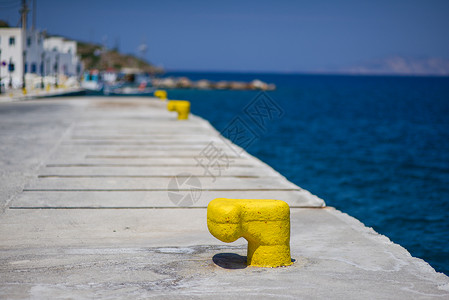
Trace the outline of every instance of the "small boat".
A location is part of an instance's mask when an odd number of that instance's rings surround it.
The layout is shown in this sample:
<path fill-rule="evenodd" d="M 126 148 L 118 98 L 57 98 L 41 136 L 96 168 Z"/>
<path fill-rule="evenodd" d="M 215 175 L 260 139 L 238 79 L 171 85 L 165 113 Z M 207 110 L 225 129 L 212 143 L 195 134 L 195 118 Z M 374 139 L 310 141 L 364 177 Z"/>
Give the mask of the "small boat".
<path fill-rule="evenodd" d="M 92 70 L 84 72 L 81 83 L 81 87 L 83 88 L 89 92 L 94 93 L 102 93 L 104 88 L 104 84 L 100 72 L 97 70 Z"/>
<path fill-rule="evenodd" d="M 141 96 L 148 96 L 152 95 L 155 90 L 155 88 L 151 87 L 147 87 L 145 83 L 140 83 L 138 86 L 129 84 L 122 84 L 111 86 L 106 86 L 104 90 L 104 94 L 107 95 L 120 95 Z"/>
<path fill-rule="evenodd" d="M 142 96 L 152 95 L 155 89 L 156 88 L 152 87 L 151 80 L 148 74 L 139 71 L 134 69 L 126 69 L 122 73 L 117 74 L 117 83 L 115 84 L 105 85 L 104 92 L 105 95 L 119 95 Z"/>

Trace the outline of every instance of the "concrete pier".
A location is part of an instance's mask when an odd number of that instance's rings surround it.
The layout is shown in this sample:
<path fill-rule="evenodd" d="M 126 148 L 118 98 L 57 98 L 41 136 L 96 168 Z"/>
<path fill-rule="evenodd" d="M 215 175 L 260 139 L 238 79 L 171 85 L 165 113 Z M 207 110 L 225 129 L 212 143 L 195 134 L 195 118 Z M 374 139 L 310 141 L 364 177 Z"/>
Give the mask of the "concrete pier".
<path fill-rule="evenodd" d="M 88 98 L 84 97 L 29 101 L 17 103 L 0 103 L 0 161 L 2 168 L 0 186 L 2 211 L 0 218 L 0 298 L 15 299 L 76 298 L 104 298 L 137 299 L 157 298 L 182 299 L 186 298 L 223 299 L 234 297 L 249 299 L 269 298 L 386 299 L 449 299 L 449 277 L 437 272 L 424 261 L 410 256 L 406 250 L 346 214 L 325 205 L 324 201 L 290 182 L 267 165 L 238 148 L 232 148 L 206 120 L 191 115 L 188 120 L 178 121 L 176 113 L 167 111 L 165 102 L 149 98 Z M 291 255 L 294 265 L 278 268 L 246 267 L 246 241 L 241 239 L 231 244 L 226 244 L 214 238 L 207 230 L 206 205 L 216 198 L 277 199 L 287 202 L 291 209 Z M 214 165 L 222 168 L 207 171 L 199 162 L 210 145 L 221 150 L 224 157 Z"/>

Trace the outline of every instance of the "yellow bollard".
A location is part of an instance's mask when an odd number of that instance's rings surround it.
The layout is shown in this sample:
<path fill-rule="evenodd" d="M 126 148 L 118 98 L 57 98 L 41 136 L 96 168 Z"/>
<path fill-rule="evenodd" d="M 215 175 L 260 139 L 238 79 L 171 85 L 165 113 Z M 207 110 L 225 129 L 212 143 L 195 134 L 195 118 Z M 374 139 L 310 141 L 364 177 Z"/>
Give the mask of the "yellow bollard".
<path fill-rule="evenodd" d="M 23 95 L 26 95 L 27 94 L 27 90 L 28 89 L 24 88 L 22 90 Z"/>
<path fill-rule="evenodd" d="M 167 109 L 170 111 L 174 111 L 178 112 L 178 120 L 187 120 L 190 112 L 190 103 L 189 101 L 181 100 L 170 100 L 167 105 Z"/>
<path fill-rule="evenodd" d="M 50 84 L 47 84 L 46 87 L 46 92 L 49 92 L 50 90 Z"/>
<path fill-rule="evenodd" d="M 154 92 L 154 96 L 160 98 L 162 100 L 166 100 L 167 98 L 167 92 L 164 90 L 157 90 Z"/>
<path fill-rule="evenodd" d="M 290 208 L 286 202 L 278 200 L 252 199 L 235 199 L 217 198 L 210 202 L 207 209 L 207 223 L 210 233 L 219 240 L 229 243 L 234 241 L 241 237 L 245 238 L 248 242 L 247 255 L 247 264 L 251 266 L 264 267 L 273 267 L 288 266 L 292 264 L 290 249 Z"/>

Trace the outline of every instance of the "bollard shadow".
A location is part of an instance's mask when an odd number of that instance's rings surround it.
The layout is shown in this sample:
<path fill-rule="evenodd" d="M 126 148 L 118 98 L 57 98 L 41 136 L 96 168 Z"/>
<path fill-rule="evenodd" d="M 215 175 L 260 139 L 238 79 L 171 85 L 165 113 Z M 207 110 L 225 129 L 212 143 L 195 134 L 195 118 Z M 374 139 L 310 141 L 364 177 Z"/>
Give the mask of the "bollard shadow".
<path fill-rule="evenodd" d="M 247 258 L 246 256 L 242 256 L 234 253 L 220 253 L 215 255 L 214 255 L 212 259 L 214 263 L 218 266 L 222 268 L 229 269 L 243 269 L 247 267 Z"/>

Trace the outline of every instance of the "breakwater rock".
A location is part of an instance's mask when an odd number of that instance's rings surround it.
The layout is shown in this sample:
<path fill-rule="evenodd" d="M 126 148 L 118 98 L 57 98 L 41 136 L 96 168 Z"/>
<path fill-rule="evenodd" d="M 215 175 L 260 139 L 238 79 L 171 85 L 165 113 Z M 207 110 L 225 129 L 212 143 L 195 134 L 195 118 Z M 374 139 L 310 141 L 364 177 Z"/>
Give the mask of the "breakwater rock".
<path fill-rule="evenodd" d="M 266 83 L 257 79 L 250 82 L 232 81 L 219 81 L 215 82 L 204 79 L 196 81 L 193 81 L 186 77 L 181 77 L 177 78 L 173 77 L 169 77 L 165 78 L 157 78 L 152 80 L 153 86 L 157 88 L 172 89 L 214 89 L 223 90 L 227 89 L 232 90 L 275 90 L 276 86 L 273 84 Z"/>

